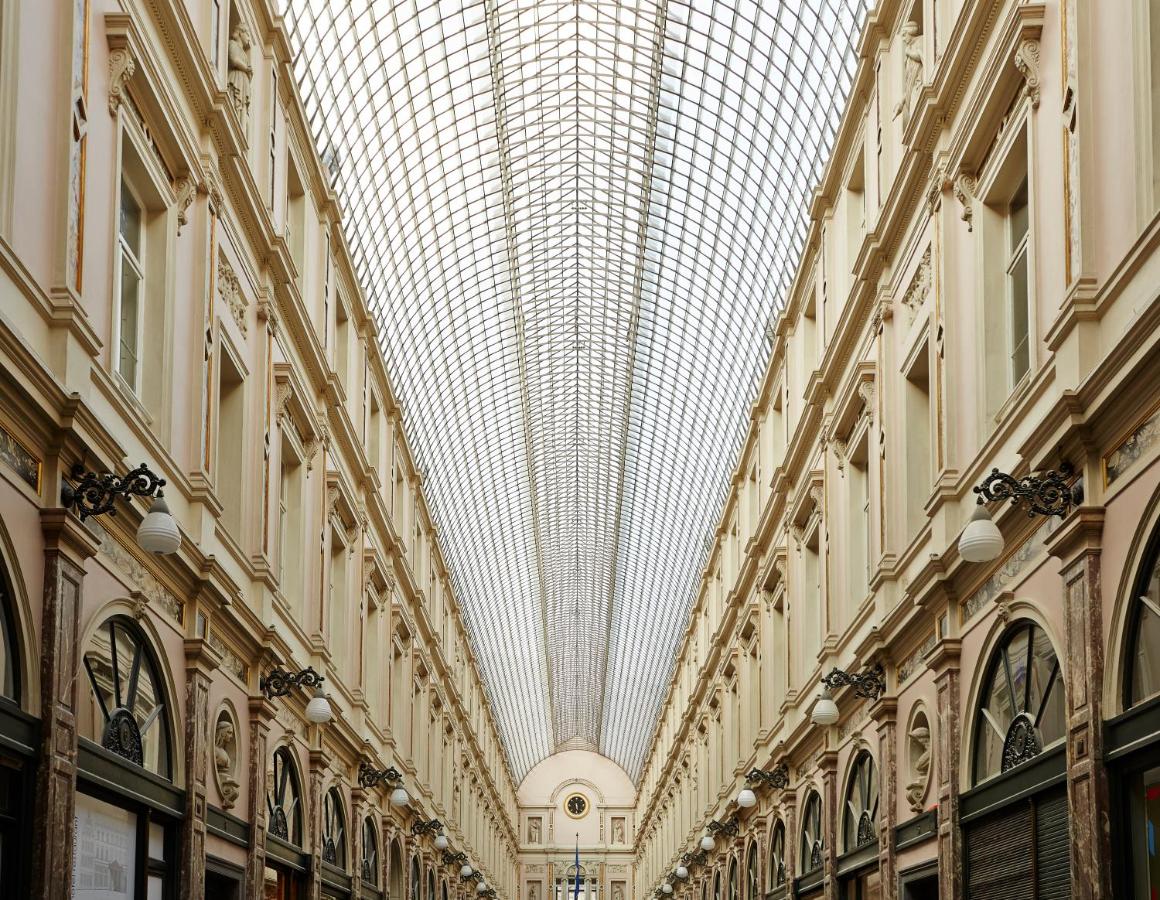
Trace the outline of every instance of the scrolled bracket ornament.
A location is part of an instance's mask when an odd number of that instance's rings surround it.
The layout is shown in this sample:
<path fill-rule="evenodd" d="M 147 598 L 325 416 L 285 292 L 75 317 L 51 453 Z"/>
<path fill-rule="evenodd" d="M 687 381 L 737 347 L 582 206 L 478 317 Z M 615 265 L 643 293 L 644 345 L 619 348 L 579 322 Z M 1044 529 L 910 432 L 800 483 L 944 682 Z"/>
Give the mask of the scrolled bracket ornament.
<path fill-rule="evenodd" d="M 836 690 L 842 686 L 851 686 L 856 696 L 866 699 L 877 700 L 886 690 L 885 670 L 881 664 L 877 663 L 873 667 L 869 667 L 858 673 L 848 673 L 842 670 L 835 668 L 822 679 L 822 683 L 832 691 Z"/>
<path fill-rule="evenodd" d="M 111 713 L 103 731 L 101 744 L 103 748 L 139 766 L 144 765 L 143 740 L 139 725 L 130 710 L 123 708 L 118 708 Z"/>
<path fill-rule="evenodd" d="M 276 668 L 260 678 L 259 686 L 268 699 L 278 697 L 287 696 L 298 688 L 307 688 L 318 687 L 326 679 L 311 667 L 307 668 L 295 673 L 280 668 Z"/>
<path fill-rule="evenodd" d="M 752 769 L 745 777 L 748 783 L 763 785 L 783 790 L 789 786 L 789 772 L 787 763 L 783 760 L 771 770 L 764 770 L 757 768 Z"/>
<path fill-rule="evenodd" d="M 736 837 L 739 833 L 739 819 L 736 814 L 724 821 L 712 820 L 707 824 L 707 830 L 709 834 L 713 834 L 722 833 L 730 837 Z"/>
<path fill-rule="evenodd" d="M 1021 713 L 1013 719 L 1005 737 L 1001 760 L 1001 771 L 1004 772 L 1034 758 L 1042 752 L 1042 745 L 1038 734 L 1032 721 L 1026 714 Z"/>
<path fill-rule="evenodd" d="M 75 484 L 63 483 L 61 489 L 61 501 L 63 506 L 74 511 L 82 521 L 90 517 L 105 514 L 116 515 L 115 503 L 118 497 L 142 496 L 151 498 L 163 496 L 162 488 L 166 485 L 165 479 L 160 478 L 144 463 L 120 477 L 111 473 L 86 472 L 79 464 L 72 469 L 70 477 Z"/>
<path fill-rule="evenodd" d="M 360 764 L 358 774 L 358 782 L 360 786 L 366 789 L 372 788 L 382 782 L 393 784 L 402 780 L 402 774 L 392 766 L 382 770 L 378 770 L 363 760 Z"/>
<path fill-rule="evenodd" d="M 1072 506 L 1082 503 L 1083 497 L 1082 486 L 1069 484 L 1075 472 L 1069 464 L 1063 463 L 1058 470 L 1050 470 L 1040 475 L 1027 475 L 1019 479 L 994 467 L 981 484 L 974 487 L 979 503 L 995 501 L 1010 501 L 1013 506 L 1026 508 L 1029 517 L 1036 515 L 1065 517 Z"/>

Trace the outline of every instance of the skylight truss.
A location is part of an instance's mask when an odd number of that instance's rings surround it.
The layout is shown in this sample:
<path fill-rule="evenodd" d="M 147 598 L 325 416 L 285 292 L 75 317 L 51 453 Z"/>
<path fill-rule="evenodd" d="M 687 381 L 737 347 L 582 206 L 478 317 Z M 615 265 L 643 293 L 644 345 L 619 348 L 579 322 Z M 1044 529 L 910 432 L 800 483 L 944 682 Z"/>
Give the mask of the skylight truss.
<path fill-rule="evenodd" d="M 561 745 L 594 747 L 638 778 L 769 349 L 767 334 L 802 248 L 808 196 L 824 165 L 851 79 L 855 41 L 868 0 L 468 0 L 456 3 L 421 0 L 283 0 L 307 111 L 346 213 L 345 226 L 374 314 L 473 642 L 516 778 Z"/>

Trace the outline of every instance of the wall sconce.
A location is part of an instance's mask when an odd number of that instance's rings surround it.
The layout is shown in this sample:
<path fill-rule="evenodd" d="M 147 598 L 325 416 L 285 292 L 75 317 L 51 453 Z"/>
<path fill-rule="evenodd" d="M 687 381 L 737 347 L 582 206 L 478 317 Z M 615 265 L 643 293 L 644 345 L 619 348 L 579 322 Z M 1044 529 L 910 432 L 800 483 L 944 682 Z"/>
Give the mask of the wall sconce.
<path fill-rule="evenodd" d="M 259 687 L 268 699 L 286 696 L 298 688 L 314 688 L 313 695 L 306 708 L 306 718 L 316 724 L 325 724 L 333 719 L 333 712 L 328 699 L 320 686 L 324 678 L 310 666 L 296 673 L 285 670 L 278 667 L 259 679 Z"/>
<path fill-rule="evenodd" d="M 689 876 L 689 869 L 683 864 L 677 866 L 673 873 L 676 878 L 682 880 L 686 880 Z"/>
<path fill-rule="evenodd" d="M 416 836 L 422 836 L 426 834 L 436 834 L 442 831 L 443 827 L 443 823 L 437 819 L 429 820 L 417 820 L 412 826 L 412 834 Z"/>
<path fill-rule="evenodd" d="M 739 824 L 738 817 L 735 815 L 722 822 L 714 819 L 709 822 L 707 826 L 707 830 L 710 835 L 721 833 L 731 837 L 736 837 L 739 833 Z"/>
<path fill-rule="evenodd" d="M 165 502 L 162 489 L 167 484 L 143 463 L 120 478 L 110 473 L 97 473 L 84 470 L 83 466 L 75 465 L 69 476 L 76 484 L 62 483 L 60 497 L 62 506 L 75 512 L 81 520 L 103 514 L 116 515 L 115 503 L 118 497 L 140 496 L 154 498 L 154 502 L 138 528 L 137 540 L 142 549 L 157 554 L 171 554 L 180 548 L 181 538 L 180 531 Z"/>
<path fill-rule="evenodd" d="M 856 696 L 876 701 L 886 689 L 885 672 L 881 664 L 876 664 L 858 673 L 851 673 L 835 668 L 822 679 L 823 689 L 811 712 L 811 719 L 815 724 L 826 726 L 834 724 L 838 719 L 838 709 L 831 693 L 839 687 L 847 685 L 852 687 Z"/>
<path fill-rule="evenodd" d="M 469 865 L 465 865 L 461 871 L 461 879 L 468 881 L 476 881 L 482 883 L 483 878 L 482 873 L 476 871 Z M 465 873 L 464 875 L 464 870 L 471 870 Z"/>
<path fill-rule="evenodd" d="M 1068 480 L 1074 476 L 1074 469 L 1067 463 L 1063 463 L 1058 470 L 1050 470 L 1040 475 L 1029 475 L 1019 479 L 994 468 L 981 484 L 973 488 L 978 497 L 977 505 L 960 537 L 958 545 L 960 556 L 968 562 L 989 562 L 998 558 L 1003 551 L 1004 541 L 1002 535 L 985 506 L 984 502 L 1009 500 L 1015 507 L 1026 506 L 1029 516 L 1066 516 L 1072 505 L 1080 505 L 1083 501 L 1082 483 L 1069 485 Z"/>
<path fill-rule="evenodd" d="M 402 776 L 400 772 L 392 766 L 382 770 L 378 770 L 363 760 L 359 765 L 358 778 L 359 785 L 366 789 L 370 789 L 381 783 L 395 784 L 401 782 Z"/>
<path fill-rule="evenodd" d="M 760 786 L 767 786 L 779 789 L 785 789 L 789 783 L 788 765 L 782 760 L 773 770 L 765 770 L 757 768 L 752 769 L 746 776 L 747 783 Z M 747 786 L 739 792 L 736 799 L 738 806 L 742 808 L 750 808 L 756 805 L 757 799 L 755 792 Z"/>
<path fill-rule="evenodd" d="M 661 892 L 665 895 L 671 895 L 673 891 L 672 885 L 668 882 L 663 882 L 660 888 Z"/>
<path fill-rule="evenodd" d="M 702 849 L 695 852 L 688 852 L 682 855 L 681 860 L 684 866 L 703 865 L 708 861 L 708 855 L 706 851 Z"/>
<path fill-rule="evenodd" d="M 703 852 L 709 852 L 713 851 L 716 845 L 715 840 L 711 835 L 707 834 L 700 840 L 700 846 Z"/>
<path fill-rule="evenodd" d="M 471 869 L 467 866 L 468 858 L 466 854 L 462 852 L 452 852 L 449 850 L 445 850 L 442 857 L 443 863 L 447 865 L 463 864 L 465 868 Z M 463 874 L 461 869 L 461 875 Z"/>

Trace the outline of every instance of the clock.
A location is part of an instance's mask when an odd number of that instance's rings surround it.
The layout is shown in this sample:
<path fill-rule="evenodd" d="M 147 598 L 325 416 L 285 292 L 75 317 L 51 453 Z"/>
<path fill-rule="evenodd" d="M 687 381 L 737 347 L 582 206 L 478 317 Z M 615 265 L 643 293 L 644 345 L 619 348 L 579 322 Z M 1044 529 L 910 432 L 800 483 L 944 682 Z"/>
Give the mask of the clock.
<path fill-rule="evenodd" d="M 568 797 L 565 803 L 565 810 L 570 817 L 578 819 L 583 817 L 587 814 L 589 807 L 587 799 L 583 794 L 575 793 Z"/>

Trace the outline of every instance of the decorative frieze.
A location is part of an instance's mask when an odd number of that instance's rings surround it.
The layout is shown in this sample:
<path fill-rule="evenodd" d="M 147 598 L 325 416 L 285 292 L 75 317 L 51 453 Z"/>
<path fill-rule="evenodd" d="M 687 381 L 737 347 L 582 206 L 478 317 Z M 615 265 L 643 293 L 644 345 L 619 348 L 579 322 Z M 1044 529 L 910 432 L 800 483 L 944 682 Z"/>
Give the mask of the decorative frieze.
<path fill-rule="evenodd" d="M 936 633 L 932 631 L 922 642 L 899 666 L 897 672 L 897 680 L 899 685 L 903 684 L 914 674 L 918 671 L 926 655 L 935 645 L 937 641 Z"/>
<path fill-rule="evenodd" d="M 975 615 L 981 608 L 1000 594 L 1026 570 L 1031 562 L 1039 558 L 1045 551 L 1045 541 L 1055 526 L 1055 517 L 1044 517 L 1042 522 L 1036 530 L 987 580 L 981 587 L 968 598 L 961 608 L 961 621 L 965 623 Z"/>
<path fill-rule="evenodd" d="M 27 484 L 35 491 L 39 492 L 42 468 L 41 462 L 5 429 L 0 428 L 0 459 L 6 464 Z"/>
<path fill-rule="evenodd" d="M 222 667 L 231 672 L 240 680 L 246 682 L 248 674 L 248 667 L 224 642 L 221 637 L 211 630 L 206 637 L 207 642 L 222 658 Z"/>
<path fill-rule="evenodd" d="M 143 596 L 146 601 L 162 611 L 180 626 L 183 622 L 183 603 L 179 598 L 161 584 L 151 572 L 97 522 L 86 523 L 100 540 L 100 553 L 107 558 L 124 579 Z"/>
<path fill-rule="evenodd" d="M 918 311 L 926 302 L 929 296 L 932 282 L 931 273 L 931 251 L 928 245 L 906 291 L 901 299 L 902 305 L 906 308 L 908 316 L 908 324 L 913 321 Z"/>
<path fill-rule="evenodd" d="M 1111 485 L 1137 463 L 1160 439 L 1160 408 L 1158 408 L 1123 441 L 1104 457 L 1104 471 L 1106 484 Z"/>

